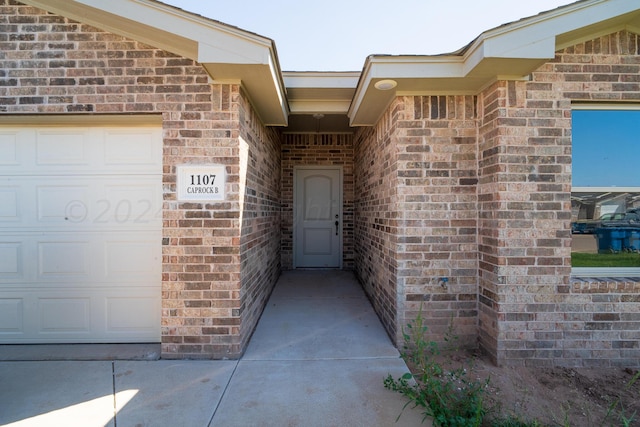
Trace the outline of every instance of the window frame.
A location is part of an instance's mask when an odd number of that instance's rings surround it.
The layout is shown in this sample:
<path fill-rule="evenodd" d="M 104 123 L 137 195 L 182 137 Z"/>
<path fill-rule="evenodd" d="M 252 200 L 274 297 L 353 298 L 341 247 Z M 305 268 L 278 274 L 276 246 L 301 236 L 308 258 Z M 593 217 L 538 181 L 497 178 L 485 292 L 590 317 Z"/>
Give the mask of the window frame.
<path fill-rule="evenodd" d="M 618 192 L 636 192 L 640 193 L 640 187 L 573 187 L 573 151 L 574 144 L 573 135 L 574 131 L 573 122 L 573 111 L 640 111 L 640 104 L 613 103 L 571 103 L 571 110 L 572 115 L 571 126 L 571 132 L 572 136 L 571 140 L 572 154 L 572 179 L 571 194 L 580 192 L 609 191 L 613 188 Z M 590 277 L 593 278 L 603 278 L 607 277 L 614 278 L 640 278 L 640 267 L 575 267 L 571 266 L 571 277 L 580 278 Z"/>

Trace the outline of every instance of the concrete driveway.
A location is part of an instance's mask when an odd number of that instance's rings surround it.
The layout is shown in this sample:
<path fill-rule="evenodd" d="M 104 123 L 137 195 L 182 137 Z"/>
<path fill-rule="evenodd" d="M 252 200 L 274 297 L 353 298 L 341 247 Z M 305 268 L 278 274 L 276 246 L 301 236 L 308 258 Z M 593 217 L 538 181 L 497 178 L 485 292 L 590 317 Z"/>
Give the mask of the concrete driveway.
<path fill-rule="evenodd" d="M 19 426 L 111 426 L 116 427 L 171 426 L 416 426 L 423 425 L 421 411 L 404 408 L 406 400 L 400 395 L 384 389 L 382 380 L 389 374 L 397 377 L 408 371 L 352 273 L 340 271 L 289 271 L 282 274 L 270 299 L 243 359 L 230 361 L 113 360 L 83 361 L 52 360 L 46 361 L 0 361 L 0 425 Z M 15 355 L 19 348 L 6 346 L 0 352 L 0 359 L 8 352 Z"/>

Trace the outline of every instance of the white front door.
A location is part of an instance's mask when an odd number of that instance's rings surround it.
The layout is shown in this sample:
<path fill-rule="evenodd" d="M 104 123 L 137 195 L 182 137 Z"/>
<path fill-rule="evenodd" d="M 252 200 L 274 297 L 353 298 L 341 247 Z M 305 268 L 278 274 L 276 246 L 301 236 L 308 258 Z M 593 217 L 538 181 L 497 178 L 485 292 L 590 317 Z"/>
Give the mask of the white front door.
<path fill-rule="evenodd" d="M 294 220 L 294 239 L 295 267 L 302 268 L 341 268 L 342 192 L 342 167 L 301 167 L 295 169 Z"/>

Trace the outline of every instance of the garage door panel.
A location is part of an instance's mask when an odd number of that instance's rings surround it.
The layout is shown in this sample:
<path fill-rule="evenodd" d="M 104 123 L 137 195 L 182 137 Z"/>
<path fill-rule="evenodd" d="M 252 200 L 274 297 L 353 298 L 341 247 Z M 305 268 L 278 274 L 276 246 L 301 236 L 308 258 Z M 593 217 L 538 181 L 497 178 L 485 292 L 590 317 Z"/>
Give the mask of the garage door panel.
<path fill-rule="evenodd" d="M 123 298 L 115 297 L 107 298 L 106 302 L 107 308 L 107 334 L 138 334 L 142 331 L 146 331 L 152 333 L 159 330 L 160 320 L 160 301 L 158 297 L 154 295 L 141 295 L 137 297 Z M 144 311 L 143 315 L 140 315 L 140 310 Z"/>
<path fill-rule="evenodd" d="M 33 219 L 36 212 L 35 205 L 34 186 L 28 182 L 18 178 L 9 178 L 0 176 L 0 233 L 3 228 L 14 230 L 26 224 L 27 217 Z"/>
<path fill-rule="evenodd" d="M 20 164 L 18 160 L 18 136 L 16 131 L 12 131 L 8 132 L 0 132 L 0 165 L 7 166 L 12 165 L 17 166 Z"/>
<path fill-rule="evenodd" d="M 121 180 L 117 181 L 113 180 L 105 184 L 104 193 L 104 198 L 97 202 L 99 218 L 109 224 L 126 226 L 138 229 L 148 227 L 156 229 L 161 226 L 162 216 L 162 194 L 155 180 L 149 180 L 139 179 L 136 186 Z"/>
<path fill-rule="evenodd" d="M 162 232 L 162 140 L 160 127 L 14 127 L 0 128 L 0 343 L 156 342 L 160 341 Z"/>
<path fill-rule="evenodd" d="M 24 302 L 24 298 L 0 298 L 0 337 L 2 334 L 9 335 L 14 335 L 18 333 L 23 333 Z"/>
<path fill-rule="evenodd" d="M 106 165 L 115 166 L 125 166 L 129 167 L 133 165 L 153 167 L 161 163 L 161 148 L 155 142 L 156 135 L 146 130 L 128 129 L 130 130 L 107 130 L 105 133 L 105 153 L 104 157 Z"/>
<path fill-rule="evenodd" d="M 79 241 L 56 241 L 38 242 L 38 280 L 41 281 L 53 280 L 57 281 L 64 279 L 75 282 L 91 281 L 91 266 L 89 261 L 91 245 L 89 241 Z"/>
<path fill-rule="evenodd" d="M 0 241 L 0 279 L 7 279 L 16 280 L 23 277 L 23 244 L 19 241 L 7 242 Z"/>
<path fill-rule="evenodd" d="M 77 333 L 89 334 L 91 331 L 91 300 L 88 296 L 83 298 L 39 298 L 38 303 L 38 308 L 40 321 L 38 333 L 44 334 Z"/>
<path fill-rule="evenodd" d="M 73 128 L 69 130 L 53 127 L 34 128 L 14 127 L 4 127 L 0 132 L 0 165 L 3 165 L 0 175 L 32 175 L 34 172 L 39 175 L 54 174 L 74 175 L 83 174 L 96 174 L 117 175 L 126 172 L 136 174 L 156 174 L 162 172 L 162 129 L 155 127 L 93 128 Z"/>
<path fill-rule="evenodd" d="M 68 222 L 73 216 L 75 204 L 84 206 L 86 201 L 90 200 L 91 190 L 89 186 L 81 186 L 62 183 L 58 185 L 37 185 L 35 190 L 38 216 L 36 222 L 46 225 L 54 224 L 63 225 L 73 225 Z M 33 221 L 29 221 L 29 217 L 24 219 L 33 225 Z"/>
<path fill-rule="evenodd" d="M 19 221 L 19 212 L 18 208 L 19 192 L 19 187 L 16 185 L 8 185 L 8 183 L 3 183 L 0 179 L 0 222 L 9 222 L 14 223 Z"/>
<path fill-rule="evenodd" d="M 33 231 L 38 229 L 44 231 L 69 230 L 123 230 L 158 229 L 162 222 L 162 193 L 158 177 L 139 176 L 134 179 L 130 177 L 103 176 L 99 177 L 85 176 L 77 176 L 72 178 L 52 176 L 37 176 L 33 177 L 0 178 L 0 231 L 4 228 L 12 231 L 25 230 Z"/>
<path fill-rule="evenodd" d="M 49 287 L 59 284 L 71 284 L 76 283 L 80 285 L 98 279 L 91 271 L 96 268 L 92 264 L 91 252 L 95 252 L 92 248 L 97 246 L 87 235 L 84 239 L 80 236 L 71 236 L 60 233 L 50 235 L 28 232 L 8 234 L 0 232 L 0 287 L 5 288 L 32 287 L 36 286 Z M 46 285 L 51 282 L 55 285 Z"/>
<path fill-rule="evenodd" d="M 158 246 L 156 241 L 149 240 L 147 241 L 140 240 L 132 241 L 128 235 L 127 240 L 108 239 L 105 243 L 105 276 L 108 281 L 116 281 L 127 278 L 130 280 L 135 278 L 142 281 L 149 280 L 157 280 L 162 278 L 157 276 L 158 272 L 155 267 L 161 257 L 161 250 Z"/>
<path fill-rule="evenodd" d="M 89 138 L 89 132 L 85 129 L 76 129 L 72 130 L 41 130 L 36 132 L 36 164 L 47 166 L 55 165 L 64 166 L 73 166 L 82 165 L 87 166 L 90 164 L 89 153 L 91 152 L 90 141 L 96 141 Z"/>
<path fill-rule="evenodd" d="M 119 342 L 157 342 L 160 335 L 160 296 L 155 287 L 140 287 L 129 284 L 128 294 L 125 298 L 120 291 L 107 287 L 89 290 L 61 288 L 47 291 L 35 289 L 20 291 L 21 296 L 17 296 L 19 291 L 0 291 L 0 342 L 22 343 L 48 343 L 63 342 L 67 343 L 98 342 L 112 343 Z"/>
<path fill-rule="evenodd" d="M 142 286 L 161 283 L 162 277 L 161 268 L 158 268 L 162 261 L 161 232 L 150 232 L 128 233 L 122 232 L 105 234 L 99 242 L 101 246 L 99 255 L 103 261 L 101 265 L 104 266 L 101 280 L 114 286 L 126 286 L 126 283 L 132 282 Z"/>
<path fill-rule="evenodd" d="M 88 287 L 108 285 L 121 288 L 129 282 L 146 286 L 153 284 L 158 287 L 161 280 L 161 231 L 128 232 L 114 231 L 108 233 L 50 233 L 44 236 L 39 233 L 27 233 L 7 235 L 0 234 L 0 286 L 7 288 L 40 286 L 47 289 L 57 286 L 74 287 Z"/>

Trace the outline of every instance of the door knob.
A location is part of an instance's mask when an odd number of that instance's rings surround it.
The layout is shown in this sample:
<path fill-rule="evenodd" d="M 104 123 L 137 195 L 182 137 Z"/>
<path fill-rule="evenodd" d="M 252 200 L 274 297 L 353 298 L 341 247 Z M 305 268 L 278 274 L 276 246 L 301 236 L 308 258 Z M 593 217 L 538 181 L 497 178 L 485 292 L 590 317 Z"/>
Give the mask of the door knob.
<path fill-rule="evenodd" d="M 336 236 L 338 235 L 339 227 L 339 221 L 335 221 L 336 231 Z"/>

